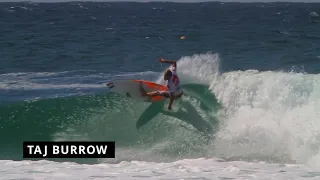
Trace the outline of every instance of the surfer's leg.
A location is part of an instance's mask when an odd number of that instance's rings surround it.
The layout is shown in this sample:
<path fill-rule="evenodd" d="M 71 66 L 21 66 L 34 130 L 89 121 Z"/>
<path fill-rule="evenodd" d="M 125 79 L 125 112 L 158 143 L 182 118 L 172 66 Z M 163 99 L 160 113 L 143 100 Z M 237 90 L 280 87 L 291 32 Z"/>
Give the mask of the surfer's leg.
<path fill-rule="evenodd" d="M 178 96 L 177 94 L 177 98 L 181 98 L 183 96 L 184 92 L 182 91 Z"/>
<path fill-rule="evenodd" d="M 159 95 L 161 94 L 157 91 L 154 91 L 146 93 L 147 96 L 152 96 L 150 97 Z"/>
<path fill-rule="evenodd" d="M 151 96 L 149 97 L 158 96 L 163 96 L 167 98 L 171 97 L 170 96 L 169 92 L 165 91 L 154 91 L 146 93 L 146 96 Z"/>
<path fill-rule="evenodd" d="M 155 96 L 160 95 L 159 91 L 146 92 L 141 85 L 140 90 L 141 96 L 147 96 L 151 97 Z"/>
<path fill-rule="evenodd" d="M 148 96 L 150 97 L 157 96 L 161 95 L 168 98 L 170 97 L 170 94 L 166 91 L 158 91 L 146 92 L 143 87 L 142 83 L 140 81 L 140 85 L 139 87 L 141 96 Z"/>
<path fill-rule="evenodd" d="M 175 95 L 175 100 L 181 98 L 184 93 L 183 90 L 181 92 Z"/>
<path fill-rule="evenodd" d="M 160 93 L 158 94 L 166 98 L 170 98 L 170 93 L 167 91 L 157 91 Z"/>
<path fill-rule="evenodd" d="M 145 91 L 141 82 L 140 81 L 140 86 L 139 87 L 141 96 L 147 96 L 151 97 L 161 95 L 162 94 L 161 91 L 157 91 L 147 92 Z"/>

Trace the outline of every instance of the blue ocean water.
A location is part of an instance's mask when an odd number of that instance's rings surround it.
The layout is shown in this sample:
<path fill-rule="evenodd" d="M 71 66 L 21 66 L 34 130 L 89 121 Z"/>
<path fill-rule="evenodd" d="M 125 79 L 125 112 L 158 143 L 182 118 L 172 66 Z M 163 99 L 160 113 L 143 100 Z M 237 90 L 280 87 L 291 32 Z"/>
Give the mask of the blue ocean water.
<path fill-rule="evenodd" d="M 320 3 L 224 3 L 218 2 L 196 3 L 180 3 L 158 2 L 149 3 L 123 2 L 82 2 L 48 3 L 19 2 L 13 3 L 0 3 L 0 30 L 1 34 L 0 49 L 0 160 L 4 179 L 21 178 L 40 179 L 45 178 L 62 179 L 97 178 L 112 179 L 117 178 L 126 179 L 270 179 L 270 174 L 277 179 L 319 179 L 319 146 L 320 35 Z M 135 101 L 109 92 L 103 83 L 116 79 L 145 79 L 162 83 L 162 72 L 168 66 L 158 63 L 159 56 L 178 61 L 178 71 L 187 95 L 173 105 L 173 112 L 165 111 L 166 106 Z M 21 143 L 27 140 L 99 140 L 116 141 L 116 159 L 81 159 L 30 161 L 22 158 Z"/>

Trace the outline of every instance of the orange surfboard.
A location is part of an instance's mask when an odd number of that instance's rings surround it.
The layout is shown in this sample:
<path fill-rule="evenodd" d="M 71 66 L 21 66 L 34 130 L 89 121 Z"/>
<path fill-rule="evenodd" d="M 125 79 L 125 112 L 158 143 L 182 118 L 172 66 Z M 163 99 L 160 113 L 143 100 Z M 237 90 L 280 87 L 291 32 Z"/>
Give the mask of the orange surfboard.
<path fill-rule="evenodd" d="M 110 82 L 106 83 L 106 85 L 112 93 L 113 92 L 114 92 L 127 97 L 137 100 L 151 102 L 162 101 L 166 99 L 165 97 L 161 96 L 157 96 L 151 97 L 143 96 L 141 92 L 141 85 L 145 92 L 159 91 L 163 91 L 168 89 L 165 85 L 158 84 L 150 81 L 142 80 L 115 80 Z"/>

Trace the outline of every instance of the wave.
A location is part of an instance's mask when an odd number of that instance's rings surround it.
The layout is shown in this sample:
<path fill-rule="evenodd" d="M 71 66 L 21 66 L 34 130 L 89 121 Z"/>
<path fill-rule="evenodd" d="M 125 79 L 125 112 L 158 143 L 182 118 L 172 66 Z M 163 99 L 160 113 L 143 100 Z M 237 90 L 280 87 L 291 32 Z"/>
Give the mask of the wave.
<path fill-rule="evenodd" d="M 93 160 L 112 163 L 127 160 L 160 161 L 170 161 L 187 158 L 210 157 L 215 157 L 233 160 L 262 161 L 284 163 L 288 162 L 314 164 L 316 165 L 319 154 L 320 142 L 319 129 L 319 101 L 320 75 L 294 72 L 259 71 L 255 70 L 235 71 L 223 73 L 219 72 L 220 59 L 218 54 L 207 53 L 194 55 L 190 57 L 182 57 L 178 62 L 178 70 L 187 96 L 174 104 L 173 112 L 166 111 L 166 102 L 152 104 L 144 102 L 135 102 L 129 99 L 107 92 L 91 95 L 66 97 L 8 104 L 0 107 L 1 141 L 5 145 L 0 148 L 2 159 L 21 159 L 21 142 L 25 140 L 105 140 L 116 141 L 116 159 Z M 155 81 L 162 83 L 162 77 L 158 75 Z"/>

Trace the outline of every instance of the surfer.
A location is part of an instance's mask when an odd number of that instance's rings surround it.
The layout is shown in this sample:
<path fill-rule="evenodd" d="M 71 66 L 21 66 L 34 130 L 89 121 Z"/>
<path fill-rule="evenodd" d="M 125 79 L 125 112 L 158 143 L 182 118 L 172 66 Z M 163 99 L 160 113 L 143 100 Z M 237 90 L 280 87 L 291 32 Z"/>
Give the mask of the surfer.
<path fill-rule="evenodd" d="M 141 83 L 140 89 L 143 95 L 151 97 L 154 96 L 163 96 L 167 98 L 170 98 L 170 101 L 168 106 L 168 110 L 171 110 L 173 102 L 179 98 L 183 95 L 183 90 L 180 85 L 180 80 L 177 74 L 177 65 L 176 61 L 169 60 L 163 59 L 165 58 L 160 58 L 160 63 L 168 63 L 172 65 L 165 71 L 164 76 L 164 80 L 166 81 L 166 85 L 168 88 L 168 90 L 164 91 L 154 91 L 146 93 L 143 88 Z"/>

